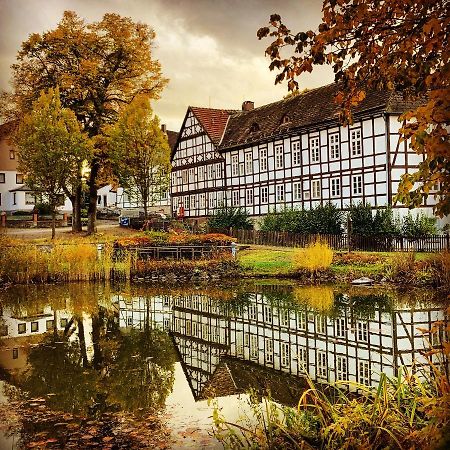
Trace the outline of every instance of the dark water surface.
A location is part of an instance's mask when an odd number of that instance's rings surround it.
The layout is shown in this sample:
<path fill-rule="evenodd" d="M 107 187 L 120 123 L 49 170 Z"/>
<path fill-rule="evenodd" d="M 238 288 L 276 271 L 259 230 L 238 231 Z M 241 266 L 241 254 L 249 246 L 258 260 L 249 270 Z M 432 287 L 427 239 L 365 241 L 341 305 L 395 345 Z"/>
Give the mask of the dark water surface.
<path fill-rule="evenodd" d="M 127 421 L 132 417 L 154 437 L 162 430 L 156 424 L 165 424 L 168 429 L 165 439 L 172 448 L 220 448 L 219 443 L 210 436 L 212 407 L 207 400 L 215 397 L 226 419 L 233 421 L 246 409 L 245 400 L 250 388 L 264 395 L 269 392 L 274 401 L 287 405 L 295 405 L 306 385 L 305 374 L 318 383 L 345 380 L 376 386 L 382 373 L 394 377 L 402 366 L 419 368 L 427 361 L 423 353 L 440 344 L 444 326 L 431 328 L 434 322 L 447 320 L 445 306 L 436 294 L 429 290 L 398 292 L 382 288 L 323 286 L 301 286 L 285 281 L 263 281 L 231 286 L 212 285 L 171 287 L 154 285 L 115 286 L 88 284 L 18 287 L 0 293 L 0 405 L 3 409 L 3 424 L 0 428 L 0 449 L 31 448 L 79 448 L 79 440 L 70 437 L 70 430 L 80 430 L 80 422 L 87 448 L 136 448 L 139 444 L 124 437 L 134 429 Z M 24 416 L 7 417 L 15 426 L 10 425 L 5 418 L 18 404 Z"/>

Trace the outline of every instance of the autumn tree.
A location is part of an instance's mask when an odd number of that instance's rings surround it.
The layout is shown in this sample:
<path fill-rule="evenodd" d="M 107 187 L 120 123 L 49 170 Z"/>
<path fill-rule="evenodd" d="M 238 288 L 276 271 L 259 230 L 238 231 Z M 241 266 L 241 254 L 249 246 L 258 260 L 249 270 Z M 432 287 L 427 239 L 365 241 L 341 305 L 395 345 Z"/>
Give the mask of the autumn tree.
<path fill-rule="evenodd" d="M 116 124 L 108 130 L 109 137 L 108 141 L 109 151 L 113 159 L 113 165 L 122 185 L 131 192 L 136 191 L 144 209 L 144 216 L 147 220 L 149 207 L 162 198 L 160 194 L 168 189 L 170 167 L 170 149 L 166 134 L 161 130 L 158 117 L 153 115 L 149 100 L 144 96 L 138 96 L 122 111 Z"/>
<path fill-rule="evenodd" d="M 73 110 L 82 128 L 96 142 L 94 154 L 89 162 L 90 169 L 88 182 L 89 190 L 89 212 L 88 232 L 94 232 L 96 224 L 97 192 L 99 179 L 105 167 L 108 167 L 108 154 L 102 138 L 102 130 L 105 125 L 114 123 L 121 109 L 129 103 L 138 95 L 142 95 L 156 99 L 168 81 L 162 76 L 159 61 L 152 58 L 152 49 L 155 33 L 149 26 L 112 13 L 105 14 L 100 21 L 88 24 L 73 12 L 66 10 L 62 19 L 55 29 L 39 34 L 33 34 L 24 42 L 17 56 L 17 63 L 12 66 L 13 74 L 13 91 L 9 97 L 19 117 L 30 111 L 34 100 L 40 91 L 47 88 L 59 86 L 62 105 Z M 81 190 L 76 195 L 81 196 Z"/>
<path fill-rule="evenodd" d="M 270 69 L 280 72 L 276 75 L 275 84 L 287 80 L 289 91 L 298 89 L 297 77 L 319 65 L 330 65 L 335 73 L 335 81 L 341 83 L 341 90 L 335 99 L 342 107 L 341 121 L 345 124 L 352 121 L 351 108 L 364 99 L 366 88 L 376 88 L 400 91 L 407 99 L 420 101 L 399 119 L 404 123 L 400 131 L 402 140 L 408 139 L 410 147 L 425 158 L 416 172 L 403 175 L 396 199 L 411 207 L 418 207 L 429 194 L 433 187 L 437 186 L 435 213 L 441 217 L 450 213 L 450 148 L 449 139 L 450 103 L 449 80 L 449 54 L 450 3 L 446 0 L 324 0 L 322 10 L 323 14 L 322 21 L 316 30 L 292 32 L 277 13 L 271 16 L 269 26 L 260 28 L 257 34 L 260 39 L 269 36 L 274 39 L 265 51 L 271 60 Z"/>
<path fill-rule="evenodd" d="M 23 117 L 15 138 L 15 142 L 18 148 L 19 170 L 25 175 L 27 184 L 35 193 L 43 194 L 51 207 L 52 215 L 52 240 L 55 236 L 55 214 L 61 195 L 75 191 L 80 181 L 79 175 L 83 161 L 90 158 L 91 152 L 91 144 L 87 136 L 80 131 L 79 124 L 73 112 L 66 108 L 62 108 L 58 88 L 41 93 L 40 97 L 33 104 L 32 111 Z"/>

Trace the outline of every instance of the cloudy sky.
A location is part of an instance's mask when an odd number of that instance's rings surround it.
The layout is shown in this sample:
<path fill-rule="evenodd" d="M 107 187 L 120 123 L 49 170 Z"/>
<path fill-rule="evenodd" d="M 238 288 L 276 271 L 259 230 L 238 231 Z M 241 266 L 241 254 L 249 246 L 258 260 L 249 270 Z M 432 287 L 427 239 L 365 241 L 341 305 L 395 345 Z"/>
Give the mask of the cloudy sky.
<path fill-rule="evenodd" d="M 156 42 L 155 55 L 161 62 L 164 75 L 170 79 L 170 83 L 154 107 L 162 122 L 167 124 L 169 129 L 179 131 L 187 105 L 238 109 L 244 100 L 253 100 L 257 106 L 281 99 L 287 92 L 286 85 L 274 86 L 274 73 L 268 70 L 269 61 L 264 55 L 264 50 L 269 43 L 268 39 L 260 41 L 255 37 L 257 29 L 266 24 L 271 13 L 280 13 L 292 30 L 298 31 L 317 28 L 321 15 L 321 0 L 119 0 L 0 0 L 0 89 L 9 90 L 10 67 L 21 44 L 30 33 L 41 32 L 54 28 L 61 18 L 64 10 L 73 10 L 88 21 L 99 20 L 105 12 L 115 12 L 150 25 L 156 30 Z M 332 73 L 325 67 L 299 79 L 301 88 L 319 86 L 333 81 Z"/>

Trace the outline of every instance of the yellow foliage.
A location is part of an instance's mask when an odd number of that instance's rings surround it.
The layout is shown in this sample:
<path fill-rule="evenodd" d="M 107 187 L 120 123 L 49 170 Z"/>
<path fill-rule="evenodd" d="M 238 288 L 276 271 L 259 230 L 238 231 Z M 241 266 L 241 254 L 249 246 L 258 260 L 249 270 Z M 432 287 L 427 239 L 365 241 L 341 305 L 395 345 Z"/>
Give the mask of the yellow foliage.
<path fill-rule="evenodd" d="M 333 252 L 326 242 L 316 241 L 315 243 L 303 249 L 297 249 L 293 254 L 293 263 L 297 270 L 305 270 L 313 274 L 319 271 L 325 270 L 329 268 L 332 262 L 333 256 Z"/>
<path fill-rule="evenodd" d="M 328 286 L 301 286 L 293 288 L 293 295 L 296 300 L 297 301 L 306 305 L 311 308 L 322 312 L 330 310 L 333 306 L 334 300 L 334 294 L 332 288 Z"/>

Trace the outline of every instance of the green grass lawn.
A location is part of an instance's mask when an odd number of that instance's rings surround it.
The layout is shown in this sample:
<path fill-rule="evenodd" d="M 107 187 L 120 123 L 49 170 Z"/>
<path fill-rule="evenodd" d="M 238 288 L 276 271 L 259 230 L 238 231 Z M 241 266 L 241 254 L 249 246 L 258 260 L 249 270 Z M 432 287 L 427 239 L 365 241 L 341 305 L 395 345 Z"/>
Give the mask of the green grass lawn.
<path fill-rule="evenodd" d="M 265 275 L 263 276 L 291 275 L 295 275 L 295 270 L 292 260 L 295 249 L 290 247 L 276 247 L 251 245 L 249 248 L 239 251 L 238 259 L 246 275 Z M 385 265 L 398 253 L 394 252 L 351 252 L 355 257 L 355 261 L 336 261 L 340 255 L 345 255 L 347 252 L 336 252 L 335 257 L 331 266 L 331 270 L 337 275 L 346 275 L 353 274 L 357 276 L 365 275 L 372 276 L 383 274 Z M 416 253 L 415 260 L 424 260 L 430 257 L 431 253 Z"/>

